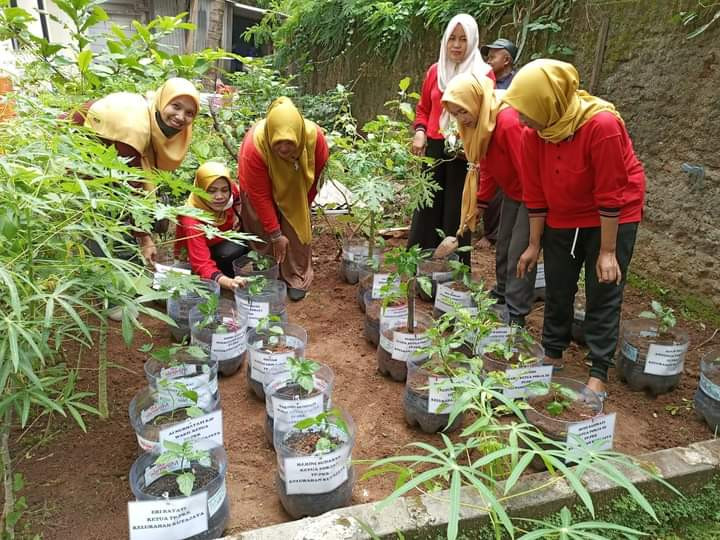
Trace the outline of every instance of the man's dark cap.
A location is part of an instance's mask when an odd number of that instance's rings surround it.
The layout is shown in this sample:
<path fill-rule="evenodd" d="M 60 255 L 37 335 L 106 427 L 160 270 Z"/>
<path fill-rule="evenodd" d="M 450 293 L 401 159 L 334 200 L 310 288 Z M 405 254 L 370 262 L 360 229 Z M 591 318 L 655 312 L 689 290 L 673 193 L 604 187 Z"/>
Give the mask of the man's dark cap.
<path fill-rule="evenodd" d="M 489 52 L 489 49 L 505 49 L 510 55 L 513 61 L 515 61 L 518 50 L 514 43 L 507 39 L 503 38 L 499 38 L 492 43 L 487 45 L 482 46 L 480 50 L 483 57 L 486 58 Z"/>

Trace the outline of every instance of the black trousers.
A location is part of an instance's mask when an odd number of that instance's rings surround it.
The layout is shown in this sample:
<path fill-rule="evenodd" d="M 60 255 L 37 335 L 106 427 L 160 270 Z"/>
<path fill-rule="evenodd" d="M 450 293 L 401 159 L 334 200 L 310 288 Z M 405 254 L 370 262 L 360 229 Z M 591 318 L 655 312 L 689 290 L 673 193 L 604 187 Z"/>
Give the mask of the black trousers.
<path fill-rule="evenodd" d="M 622 272 L 622 281 L 620 285 L 599 283 L 595 269 L 600 247 L 601 233 L 600 227 L 573 229 L 554 229 L 546 225 L 542 241 L 545 267 L 546 288 L 545 309 L 542 344 L 548 357 L 559 358 L 570 343 L 574 301 L 579 276 L 583 263 L 585 268 L 586 314 L 584 332 L 592 365 L 589 375 L 607 382 L 608 368 L 612 365 L 617 345 L 623 293 L 629 264 L 632 257 L 638 226 L 637 222 L 619 225 L 616 246 L 616 256 Z"/>
<path fill-rule="evenodd" d="M 462 195 L 467 169 L 467 162 L 463 159 L 456 158 L 449 161 L 438 161 L 442 159 L 450 159 L 444 150 L 444 140 L 428 139 L 426 151 L 426 155 L 439 160 L 431 167 L 433 178 L 441 188 L 434 193 L 433 201 L 430 206 L 418 209 L 414 213 L 408 240 L 408 246 L 418 245 L 424 249 L 435 249 L 441 240 L 435 229 L 443 230 L 446 236 L 455 236 L 459 225 L 462 201 Z M 458 239 L 460 246 L 470 245 L 471 233 L 467 232 Z M 459 253 L 461 262 L 470 266 L 470 252 Z"/>
<path fill-rule="evenodd" d="M 248 252 L 248 247 L 237 244 L 227 240 L 221 242 L 210 247 L 211 258 L 215 261 L 220 271 L 225 275 L 229 277 L 234 277 L 233 261 L 238 258 L 244 255 Z"/>

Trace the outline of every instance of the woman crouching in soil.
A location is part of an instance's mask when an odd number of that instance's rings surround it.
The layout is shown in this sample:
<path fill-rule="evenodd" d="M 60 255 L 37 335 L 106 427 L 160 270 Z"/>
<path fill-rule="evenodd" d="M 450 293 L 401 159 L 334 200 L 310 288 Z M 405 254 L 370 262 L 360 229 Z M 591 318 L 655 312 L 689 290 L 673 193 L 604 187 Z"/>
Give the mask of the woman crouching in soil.
<path fill-rule="evenodd" d="M 223 288 L 233 290 L 244 285 L 246 280 L 234 276 L 232 261 L 248 252 L 246 247 L 222 238 L 208 238 L 202 230 L 202 225 L 211 224 L 221 231 L 242 231 L 242 222 L 240 216 L 240 206 L 239 187 L 231 179 L 231 173 L 225 165 L 215 162 L 207 162 L 198 168 L 195 176 L 194 187 L 204 190 L 209 195 L 207 199 L 195 193 L 190 194 L 186 205 L 206 211 L 214 218 L 207 222 L 188 216 L 180 216 L 176 230 L 175 258 L 182 258 L 182 251 L 185 250 L 193 272 L 202 278 L 214 280 Z"/>

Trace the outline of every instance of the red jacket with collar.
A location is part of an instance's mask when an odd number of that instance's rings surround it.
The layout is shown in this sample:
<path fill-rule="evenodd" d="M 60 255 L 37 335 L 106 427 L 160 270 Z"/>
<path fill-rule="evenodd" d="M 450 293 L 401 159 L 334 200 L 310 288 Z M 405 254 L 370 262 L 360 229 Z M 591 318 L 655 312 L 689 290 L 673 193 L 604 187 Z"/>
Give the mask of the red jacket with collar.
<path fill-rule="evenodd" d="M 506 196 L 516 201 L 522 201 L 523 192 L 520 175 L 520 171 L 522 163 L 522 133 L 524 129 L 519 120 L 519 114 L 513 109 L 508 107 L 499 112 L 496 119 L 496 124 L 485 157 L 481 160 L 480 167 L 479 184 L 477 198 L 479 207 L 486 208 L 494 196 L 498 186 Z"/>
<path fill-rule="evenodd" d="M 624 125 L 611 112 L 602 112 L 595 115 L 569 138 L 559 143 L 550 143 L 541 139 L 535 130 L 524 129 L 522 140 L 523 157 L 522 176 L 524 201 L 531 216 L 546 216 L 546 223 L 553 228 L 583 228 L 600 226 L 600 217 L 617 217 L 620 223 L 632 223 L 641 221 L 645 188 L 645 176 L 643 167 L 634 152 L 632 143 Z"/>

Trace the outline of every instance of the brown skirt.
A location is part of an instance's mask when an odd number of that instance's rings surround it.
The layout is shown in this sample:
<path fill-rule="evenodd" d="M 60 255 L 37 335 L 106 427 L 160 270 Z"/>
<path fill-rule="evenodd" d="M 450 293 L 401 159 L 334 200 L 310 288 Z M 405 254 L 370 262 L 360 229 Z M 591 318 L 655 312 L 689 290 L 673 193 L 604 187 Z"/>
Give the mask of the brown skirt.
<path fill-rule="evenodd" d="M 289 242 L 287 253 L 285 259 L 279 269 L 281 279 L 285 281 L 289 287 L 304 290 L 308 290 L 313 278 L 311 244 L 306 245 L 301 243 L 294 229 L 282 214 L 278 211 L 281 233 L 288 238 Z M 245 193 L 241 193 L 242 203 L 241 217 L 244 231 L 253 234 L 262 239 L 265 243 L 250 242 L 252 249 L 262 254 L 272 253 L 272 248 L 269 238 L 248 198 Z"/>

